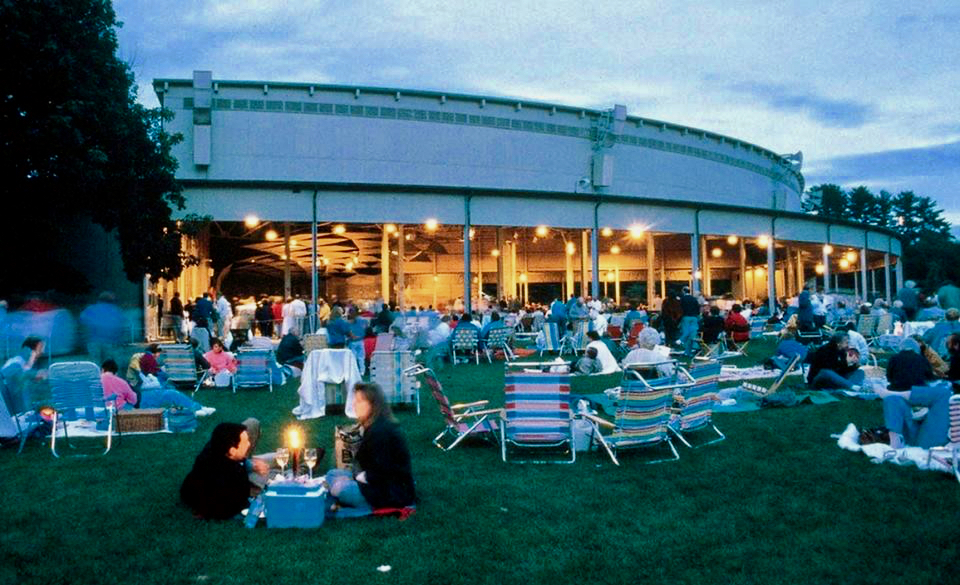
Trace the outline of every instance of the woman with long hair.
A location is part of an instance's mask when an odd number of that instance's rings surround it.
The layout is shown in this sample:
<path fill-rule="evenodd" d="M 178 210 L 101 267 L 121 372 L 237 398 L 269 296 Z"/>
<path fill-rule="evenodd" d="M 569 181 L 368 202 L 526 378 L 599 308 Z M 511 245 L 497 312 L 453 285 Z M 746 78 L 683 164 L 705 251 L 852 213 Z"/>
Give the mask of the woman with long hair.
<path fill-rule="evenodd" d="M 326 474 L 326 480 L 337 507 L 336 516 L 347 517 L 368 515 L 377 508 L 400 508 L 415 505 L 416 497 L 410 457 L 405 438 L 394 417 L 381 387 L 374 383 L 357 383 L 354 388 L 354 408 L 363 434 L 354 459 L 353 469 L 333 469 Z"/>

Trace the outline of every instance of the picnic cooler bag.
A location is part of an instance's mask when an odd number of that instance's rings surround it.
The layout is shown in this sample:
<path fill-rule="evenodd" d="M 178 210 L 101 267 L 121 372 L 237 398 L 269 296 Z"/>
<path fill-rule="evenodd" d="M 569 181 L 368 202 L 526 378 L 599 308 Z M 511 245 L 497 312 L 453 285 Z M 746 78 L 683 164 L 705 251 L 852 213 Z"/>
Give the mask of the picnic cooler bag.
<path fill-rule="evenodd" d="M 336 426 L 334 433 L 334 445 L 336 465 L 337 469 L 351 469 L 355 455 L 362 437 L 359 424 L 345 426 Z"/>
<path fill-rule="evenodd" d="M 264 495 L 264 500 L 268 528 L 316 528 L 323 524 L 325 514 L 326 490 L 319 485 L 312 486 L 289 482 L 268 486 Z"/>

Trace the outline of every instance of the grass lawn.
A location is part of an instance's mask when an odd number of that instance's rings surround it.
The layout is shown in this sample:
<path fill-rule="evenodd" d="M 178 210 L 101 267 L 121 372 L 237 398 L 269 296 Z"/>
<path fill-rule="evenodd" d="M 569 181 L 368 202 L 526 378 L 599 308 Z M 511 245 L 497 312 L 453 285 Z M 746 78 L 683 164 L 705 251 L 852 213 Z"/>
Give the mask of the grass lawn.
<path fill-rule="evenodd" d="M 0 451 L 6 502 L 0 522 L 0 585 L 11 583 L 465 583 L 957 583 L 956 560 L 960 553 L 960 487 L 951 476 L 871 463 L 864 456 L 839 450 L 830 436 L 848 424 L 881 425 L 880 403 L 849 400 L 833 404 L 714 416 L 728 440 L 693 451 L 680 446 L 681 461 L 644 466 L 641 455 L 624 454 L 620 469 L 598 452 L 579 456 L 575 465 L 506 465 L 491 445 L 466 445 L 446 454 L 429 443 L 444 423 L 428 392 L 422 393 L 423 415 L 404 409 L 397 416 L 408 434 L 421 503 L 410 520 L 372 519 L 329 521 L 317 530 L 247 530 L 238 522 L 200 522 L 178 503 L 178 487 L 216 423 L 255 415 L 263 422 L 262 451 L 279 446 L 283 427 L 294 419 L 289 411 L 297 404 L 296 386 L 291 383 L 273 393 L 201 391 L 199 400 L 218 409 L 194 434 L 129 436 L 108 455 L 54 460 L 47 447 L 33 441 L 20 457 L 12 448 Z M 502 405 L 503 364 L 448 367 L 439 376 L 452 401 L 487 399 Z M 331 449 L 333 426 L 347 421 L 342 415 L 301 423 L 312 443 Z M 575 379 L 573 392 L 596 391 L 616 384 L 616 379 Z M 390 573 L 377 572 L 379 565 L 391 565 Z M 85 450 L 101 443 L 79 441 Z"/>

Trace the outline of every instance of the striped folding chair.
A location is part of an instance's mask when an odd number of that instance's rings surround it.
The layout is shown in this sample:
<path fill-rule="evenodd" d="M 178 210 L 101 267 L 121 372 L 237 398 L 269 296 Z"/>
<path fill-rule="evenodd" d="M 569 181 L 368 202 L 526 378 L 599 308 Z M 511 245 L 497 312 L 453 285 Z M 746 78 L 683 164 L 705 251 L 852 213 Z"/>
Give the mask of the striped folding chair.
<path fill-rule="evenodd" d="M 272 350 L 258 349 L 242 349 L 237 352 L 237 368 L 232 378 L 232 392 L 236 392 L 237 388 L 248 387 L 267 387 L 273 393 L 273 380 L 271 368 L 271 363 L 274 359 Z"/>
<path fill-rule="evenodd" d="M 868 343 L 868 345 L 873 343 L 876 337 L 876 333 L 878 317 L 874 315 L 867 315 L 861 314 L 857 320 L 856 329 L 865 339 Z"/>
<path fill-rule="evenodd" d="M 750 327 L 750 340 L 762 339 L 767 327 L 767 321 L 766 317 L 751 317 L 749 321 Z"/>
<path fill-rule="evenodd" d="M 956 394 L 950 398 L 949 405 L 949 419 L 950 423 L 948 431 L 948 438 L 949 442 L 946 446 L 934 447 L 929 450 L 928 459 L 928 468 L 930 461 L 929 459 L 943 453 L 949 461 L 956 479 L 960 482 L 960 394 Z"/>
<path fill-rule="evenodd" d="M 515 358 L 510 344 L 513 334 L 514 329 L 506 327 L 500 327 L 489 330 L 484 351 L 489 362 L 492 363 L 493 353 L 498 349 L 503 351 L 506 360 L 511 360 Z"/>
<path fill-rule="evenodd" d="M 371 357 L 371 380 L 381 386 L 390 404 L 415 404 L 418 416 L 420 414 L 419 383 L 416 378 L 405 375 L 405 371 L 415 365 L 412 353 L 408 351 L 374 351 Z"/>
<path fill-rule="evenodd" d="M 59 457 L 56 448 L 57 424 L 62 421 L 64 436 L 67 443 L 71 448 L 66 422 L 81 419 L 91 421 L 106 418 L 107 422 L 106 448 L 103 455 L 111 451 L 114 419 L 114 405 L 105 403 L 100 376 L 100 368 L 92 362 L 61 362 L 53 364 L 49 367 L 48 378 L 51 393 L 52 427 L 50 447 L 54 456 Z"/>
<path fill-rule="evenodd" d="M 494 442 L 498 441 L 499 422 L 492 415 L 499 414 L 501 409 L 485 409 L 489 401 L 483 400 L 469 403 L 451 404 L 434 372 L 418 363 L 403 371 L 404 375 L 415 378 L 419 377 L 428 387 L 444 418 L 446 426 L 433 440 L 433 444 L 445 451 L 451 450 L 468 438 L 480 438 Z"/>
<path fill-rule="evenodd" d="M 194 393 L 199 389 L 209 373 L 204 369 L 198 378 L 198 372 L 192 346 L 183 344 L 162 345 L 165 360 L 163 368 L 168 377 L 168 381 L 177 386 L 190 387 Z"/>
<path fill-rule="evenodd" d="M 571 336 L 570 337 L 573 349 L 575 353 L 581 353 L 586 351 L 586 348 L 590 341 L 588 335 L 586 334 L 594 328 L 592 320 L 586 319 L 582 320 L 577 320 L 573 322 L 574 328 Z"/>
<path fill-rule="evenodd" d="M 573 349 L 569 339 L 561 330 L 558 324 L 554 322 L 544 322 L 542 328 L 544 335 L 544 345 L 540 351 L 540 357 L 545 352 L 557 352 L 559 356 L 564 354 L 564 350 L 568 349 L 573 353 Z"/>
<path fill-rule="evenodd" d="M 503 462 L 507 462 L 512 452 L 554 452 L 558 450 L 569 452 L 569 459 L 514 459 L 513 462 L 542 462 L 573 463 L 576 458 L 573 436 L 573 418 L 569 403 L 570 395 L 570 377 L 569 373 L 509 372 L 505 375 L 505 407 L 501 415 L 501 449 Z"/>
<path fill-rule="evenodd" d="M 461 327 L 454 330 L 451 337 L 452 362 L 455 366 L 457 363 L 457 351 L 473 353 L 477 365 L 479 365 L 479 335 L 478 330 L 474 327 Z"/>
<path fill-rule="evenodd" d="M 718 384 L 722 366 L 719 360 L 692 364 L 689 370 L 679 369 L 682 375 L 689 379 L 694 385 L 678 389 L 674 396 L 674 411 L 668 428 L 689 448 L 694 448 L 685 436 L 701 430 L 713 430 L 719 437 L 702 443 L 697 443 L 696 448 L 707 445 L 726 439 L 712 422 L 712 413 L 717 401 Z"/>
<path fill-rule="evenodd" d="M 785 381 L 787 376 L 791 374 L 795 369 L 799 369 L 802 375 L 801 359 L 801 355 L 796 355 L 781 372 L 770 386 L 766 387 L 748 382 L 741 383 L 741 389 L 759 396 L 766 396 L 774 394 L 778 391 Z"/>
<path fill-rule="evenodd" d="M 587 413 L 580 415 L 594 424 L 594 430 L 591 442 L 596 441 L 602 446 L 615 465 L 620 465 L 617 453 L 622 449 L 655 447 L 665 443 L 669 447 L 672 457 L 654 459 L 644 463 L 654 463 L 677 460 L 679 456 L 670 438 L 669 425 L 674 392 L 692 386 L 690 383 L 683 384 L 677 383 L 675 376 L 664 376 L 650 381 L 642 377 L 624 376 L 621 382 L 619 398 L 617 402 L 616 417 L 613 423 L 594 415 Z M 612 429 L 611 434 L 605 435 L 600 433 L 600 426 Z"/>

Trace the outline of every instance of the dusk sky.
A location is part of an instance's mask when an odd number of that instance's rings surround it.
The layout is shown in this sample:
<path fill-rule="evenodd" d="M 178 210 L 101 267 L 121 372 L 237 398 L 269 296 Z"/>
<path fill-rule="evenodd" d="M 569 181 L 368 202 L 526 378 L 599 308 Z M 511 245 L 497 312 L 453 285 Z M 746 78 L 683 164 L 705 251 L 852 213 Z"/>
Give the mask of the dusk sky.
<path fill-rule="evenodd" d="M 960 3 L 955 1 L 895 2 L 648 2 L 543 0 L 536 2 L 431 1 L 273 2 L 262 0 L 194 0 L 188 1 L 114 0 L 120 21 L 120 56 L 133 64 L 143 104 L 158 105 L 150 83 L 155 78 L 190 78 L 194 69 L 212 70 L 215 79 L 230 79 L 351 84 L 508 96 L 600 109 L 623 103 L 631 114 L 683 124 L 739 138 L 781 153 L 803 151 L 806 185 L 829 182 L 895 192 L 907 189 L 935 198 L 956 227 L 960 224 Z"/>

